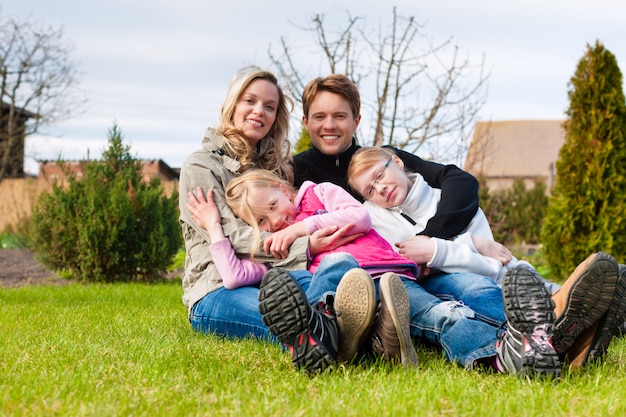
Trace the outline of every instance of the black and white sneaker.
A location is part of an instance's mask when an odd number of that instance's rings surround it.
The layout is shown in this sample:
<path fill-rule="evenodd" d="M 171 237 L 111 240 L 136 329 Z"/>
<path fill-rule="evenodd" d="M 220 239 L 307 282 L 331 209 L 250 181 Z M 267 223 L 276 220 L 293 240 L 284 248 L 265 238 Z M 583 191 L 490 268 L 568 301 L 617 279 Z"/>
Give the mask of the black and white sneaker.
<path fill-rule="evenodd" d="M 336 362 L 339 339 L 335 312 L 332 305 L 322 301 L 309 305 L 306 295 L 298 283 L 286 270 L 279 268 L 272 268 L 266 273 L 261 282 L 259 294 L 259 311 L 262 315 L 263 323 L 267 325 L 270 331 L 278 340 L 289 348 L 294 366 L 299 369 L 303 368 L 309 373 L 321 372 Z"/>
<path fill-rule="evenodd" d="M 550 293 L 541 280 L 535 276 L 532 272 L 525 269 L 516 268 L 508 271 L 504 277 L 502 286 L 504 307 L 507 320 L 507 330 L 500 335 L 496 346 L 497 358 L 500 364 L 507 372 L 520 375 L 559 377 L 561 370 L 559 358 L 551 342 L 555 317 L 554 306 Z"/>

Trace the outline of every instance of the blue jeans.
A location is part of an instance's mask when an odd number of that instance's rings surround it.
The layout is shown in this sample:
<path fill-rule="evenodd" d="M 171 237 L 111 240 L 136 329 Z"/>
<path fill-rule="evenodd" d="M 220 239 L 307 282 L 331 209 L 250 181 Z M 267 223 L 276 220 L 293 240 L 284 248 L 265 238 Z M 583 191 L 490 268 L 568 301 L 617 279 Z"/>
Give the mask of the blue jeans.
<path fill-rule="evenodd" d="M 494 357 L 498 326 L 506 321 L 501 290 L 491 278 L 471 273 L 442 273 L 422 278 L 418 283 L 407 278 L 402 278 L 409 298 L 411 315 L 411 335 L 426 341 L 435 346 L 442 348 L 447 359 L 471 370 L 476 360 Z"/>
<path fill-rule="evenodd" d="M 447 274 L 442 273 L 422 278 L 419 283 L 406 277 L 401 277 L 409 299 L 411 335 L 443 349 L 447 359 L 471 370 L 476 360 L 491 358 L 497 353 L 495 349 L 498 327 L 506 321 L 501 290 L 491 278 L 471 273 L 459 273 Z M 348 254 L 334 254 L 345 257 L 341 262 L 337 259 L 334 263 L 344 265 L 339 274 L 316 274 L 307 293 L 311 293 L 311 287 L 318 286 L 316 296 L 320 296 L 325 292 L 334 292 L 343 274 L 356 265 L 354 259 L 350 263 Z M 376 294 L 379 300 L 379 280 L 375 279 Z"/>
<path fill-rule="evenodd" d="M 214 333 L 221 336 L 242 338 L 249 336 L 254 336 L 270 340 L 276 340 L 262 320 L 261 315 L 258 310 L 258 302 L 259 288 L 248 286 L 229 290 L 223 287 L 217 289 L 207 294 L 191 308 L 189 319 L 193 330 L 204 333 Z M 296 279 L 305 292 L 310 303 L 316 302 L 322 299 L 323 295 L 328 292 L 334 292 L 343 275 L 349 270 L 358 266 L 353 257 L 347 254 L 338 253 L 327 256 L 323 259 L 314 275 L 306 270 L 290 271 L 291 275 Z"/>

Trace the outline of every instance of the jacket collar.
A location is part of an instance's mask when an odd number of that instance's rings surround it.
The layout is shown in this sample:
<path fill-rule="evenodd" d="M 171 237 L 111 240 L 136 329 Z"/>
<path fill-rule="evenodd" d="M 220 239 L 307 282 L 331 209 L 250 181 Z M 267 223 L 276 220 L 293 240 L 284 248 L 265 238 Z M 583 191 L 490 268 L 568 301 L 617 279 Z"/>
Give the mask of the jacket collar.
<path fill-rule="evenodd" d="M 311 153 L 315 160 L 322 166 L 334 168 L 341 167 L 347 168 L 350 161 L 355 152 L 361 147 L 357 145 L 355 138 L 353 136 L 351 146 L 347 149 L 338 155 L 328 155 L 324 154 L 318 149 L 314 147 L 311 148 Z"/>

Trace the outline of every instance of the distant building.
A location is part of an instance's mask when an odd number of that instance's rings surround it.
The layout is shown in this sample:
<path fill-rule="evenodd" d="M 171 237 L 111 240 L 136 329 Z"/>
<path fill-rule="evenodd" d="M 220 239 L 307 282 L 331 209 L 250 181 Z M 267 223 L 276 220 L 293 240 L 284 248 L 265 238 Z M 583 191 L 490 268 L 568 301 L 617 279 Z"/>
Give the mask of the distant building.
<path fill-rule="evenodd" d="M 158 178 L 163 186 L 165 194 L 169 197 L 178 187 L 178 182 L 180 173 L 180 169 L 171 167 L 161 159 L 153 159 L 149 160 L 142 160 L 142 175 L 143 181 L 147 183 L 153 178 Z M 57 161 L 45 161 L 39 161 L 39 169 L 38 180 L 50 183 L 57 181 L 63 181 L 65 177 L 64 169 L 58 165 Z M 78 179 L 82 178 L 83 174 L 81 165 L 82 161 L 63 161 L 67 165 L 66 169 L 75 174 Z"/>
<path fill-rule="evenodd" d="M 39 175 L 35 178 L 7 178 L 0 182 L 0 226 L 0 232 L 17 230 L 30 216 L 40 194 L 44 192 L 49 192 L 52 188 L 52 184 L 56 181 L 63 183 L 65 176 L 64 170 L 60 167 L 56 161 L 39 161 Z M 142 160 L 142 174 L 144 182 L 148 182 L 153 178 L 158 178 L 161 182 L 164 194 L 169 197 L 178 189 L 179 169 L 171 168 L 163 160 Z M 82 178 L 83 174 L 80 161 L 65 161 L 68 165 L 67 169 L 76 174 L 77 179 Z"/>
<path fill-rule="evenodd" d="M 559 151 L 565 140 L 565 132 L 562 126 L 564 120 L 513 120 L 511 121 L 477 122 L 464 167 L 464 169 L 477 177 L 485 178 L 490 191 L 495 191 L 510 188 L 516 179 L 522 179 L 528 189 L 534 188 L 535 179 L 545 181 L 548 192 L 553 188 L 556 171 L 556 162 L 558 158 Z"/>
<path fill-rule="evenodd" d="M 163 183 L 178 181 L 180 173 L 178 169 L 172 168 L 161 159 L 153 159 L 151 160 L 142 160 L 142 176 L 144 181 L 148 182 L 153 178 L 157 178 Z M 55 161 L 45 161 L 39 161 L 39 178 L 44 179 L 48 181 L 61 180 L 65 179 L 65 173 L 64 169 L 69 169 L 71 173 L 75 173 L 77 178 L 82 178 L 83 174 L 81 165 L 82 161 L 63 161 L 66 167 L 62 167 Z"/>

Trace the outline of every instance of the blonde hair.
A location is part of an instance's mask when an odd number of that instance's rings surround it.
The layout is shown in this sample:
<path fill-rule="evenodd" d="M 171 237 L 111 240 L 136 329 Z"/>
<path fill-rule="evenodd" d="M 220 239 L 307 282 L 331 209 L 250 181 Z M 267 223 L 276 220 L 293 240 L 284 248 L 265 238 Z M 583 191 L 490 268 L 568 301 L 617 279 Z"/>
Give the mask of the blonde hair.
<path fill-rule="evenodd" d="M 252 247 L 256 250 L 260 244 L 261 240 L 261 231 L 257 219 L 257 214 L 263 211 L 264 207 L 255 207 L 250 200 L 250 194 L 253 192 L 258 192 L 262 190 L 267 190 L 284 186 L 294 195 L 296 194 L 295 188 L 287 181 L 279 177 L 276 173 L 262 169 L 251 169 L 232 179 L 228 184 L 225 192 L 226 202 L 235 215 L 253 227 L 255 234 L 254 242 Z"/>
<path fill-rule="evenodd" d="M 357 150 L 352 157 L 348 167 L 347 175 L 349 187 L 359 194 L 361 193 L 355 189 L 351 179 L 374 166 L 382 161 L 384 162 L 396 155 L 391 149 L 371 146 L 369 147 L 363 147 Z"/>
<path fill-rule="evenodd" d="M 288 139 L 290 112 L 293 108 L 293 101 L 283 93 L 275 75 L 256 66 L 247 66 L 237 71 L 229 86 L 227 94 L 221 108 L 220 121 L 216 128 L 216 132 L 225 138 L 225 145 L 228 149 L 229 153 L 241 163 L 243 172 L 252 167 L 261 168 L 276 172 L 280 177 L 292 183 L 294 178 L 292 161 L 291 144 Z M 254 81 L 262 79 L 270 82 L 276 86 L 279 96 L 279 101 L 277 107 L 276 119 L 266 137 L 259 142 L 258 149 L 252 149 L 242 130 L 234 125 L 233 118 L 236 106 L 246 88 Z"/>

